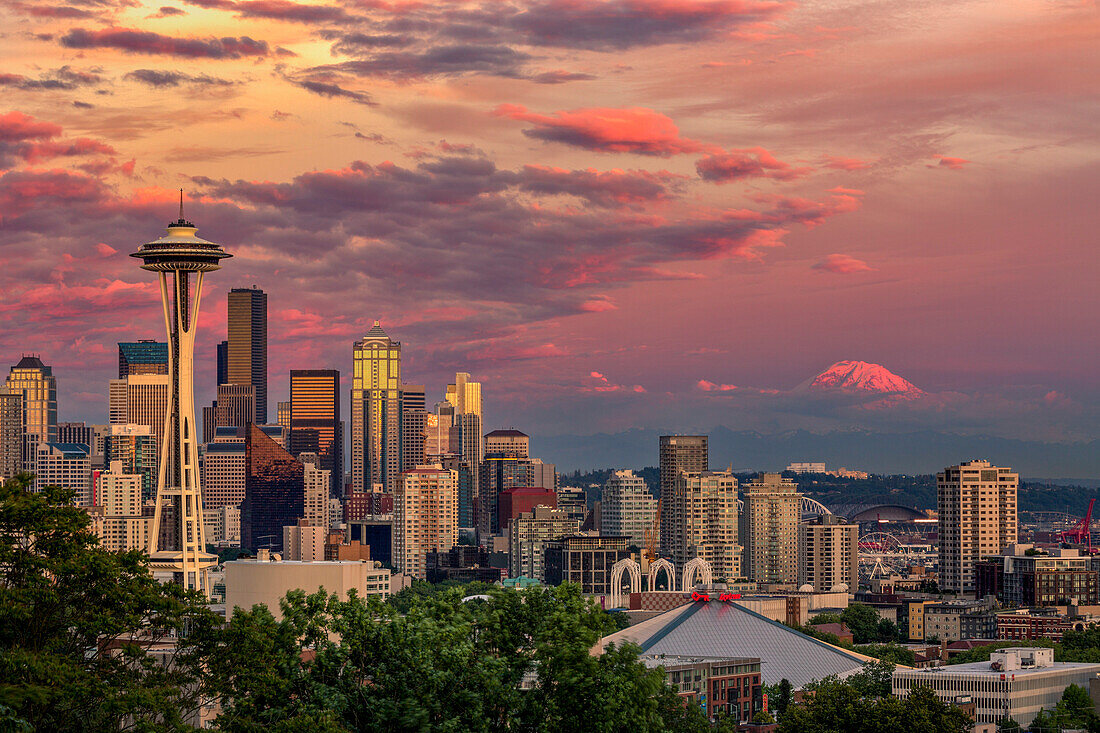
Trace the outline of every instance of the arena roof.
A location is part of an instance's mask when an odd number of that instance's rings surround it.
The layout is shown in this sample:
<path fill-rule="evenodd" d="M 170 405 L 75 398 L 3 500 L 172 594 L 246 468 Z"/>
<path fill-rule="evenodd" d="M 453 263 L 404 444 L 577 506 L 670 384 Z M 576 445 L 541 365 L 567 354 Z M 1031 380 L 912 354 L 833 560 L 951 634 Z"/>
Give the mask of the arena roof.
<path fill-rule="evenodd" d="M 916 508 L 902 505 L 882 503 L 854 503 L 854 504 L 833 505 L 833 513 L 854 522 L 883 520 L 890 521 L 910 522 L 920 519 L 929 519 L 928 513 Z"/>

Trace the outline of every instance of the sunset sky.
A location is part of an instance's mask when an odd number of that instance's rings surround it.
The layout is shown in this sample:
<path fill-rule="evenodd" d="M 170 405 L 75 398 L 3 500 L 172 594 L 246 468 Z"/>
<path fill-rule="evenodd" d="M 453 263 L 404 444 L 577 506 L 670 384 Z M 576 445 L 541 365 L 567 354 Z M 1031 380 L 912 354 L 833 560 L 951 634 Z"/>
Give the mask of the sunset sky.
<path fill-rule="evenodd" d="M 253 284 L 269 292 L 271 402 L 286 398 L 289 368 L 351 368 L 351 345 L 376 320 L 405 347 L 404 380 L 427 385 L 435 400 L 456 369 L 484 382 L 488 428 L 513 425 L 535 434 L 584 434 L 638 427 L 693 431 L 721 424 L 765 433 L 793 428 L 935 429 L 1054 441 L 1090 440 L 1099 437 L 1100 136 L 1100 10 L 1081 0 L 824 1 L 678 0 L 297 3 L 286 0 L 72 0 L 5 0 L 0 7 L 0 361 L 39 352 L 59 377 L 61 419 L 106 422 L 107 382 L 117 367 L 116 341 L 164 337 L 156 280 L 127 255 L 163 232 L 185 187 L 188 219 L 235 256 L 207 280 L 197 351 L 199 396 L 213 397 L 214 345 L 225 337 L 225 292 Z M 928 392 L 926 398 L 870 410 L 845 398 L 809 398 L 794 387 L 845 358 L 880 363 Z"/>

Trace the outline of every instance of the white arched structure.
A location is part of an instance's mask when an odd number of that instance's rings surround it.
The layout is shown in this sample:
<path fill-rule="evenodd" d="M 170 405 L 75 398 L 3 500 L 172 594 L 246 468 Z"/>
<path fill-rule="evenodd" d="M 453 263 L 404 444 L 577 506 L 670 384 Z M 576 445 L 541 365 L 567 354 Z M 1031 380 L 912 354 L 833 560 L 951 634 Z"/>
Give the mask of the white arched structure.
<path fill-rule="evenodd" d="M 610 603 L 612 608 L 624 607 L 622 589 L 622 577 L 624 572 L 629 572 L 630 588 L 629 593 L 641 593 L 641 570 L 639 564 L 631 558 L 624 558 L 613 565 L 611 572 L 611 588 Z"/>
<path fill-rule="evenodd" d="M 668 576 L 669 591 L 676 591 L 676 585 L 675 566 L 667 559 L 661 558 L 650 564 L 648 573 L 649 591 L 656 591 L 656 581 L 659 573 L 663 568 Z"/>
<path fill-rule="evenodd" d="M 684 567 L 683 571 L 681 588 L 685 592 L 695 587 L 698 575 L 698 580 L 705 585 L 709 585 L 713 582 L 712 573 L 712 566 L 700 557 L 696 557 L 687 563 Z"/>
<path fill-rule="evenodd" d="M 809 497 L 803 496 L 800 501 L 800 512 L 802 516 L 811 515 L 831 515 L 832 511 L 818 501 Z"/>

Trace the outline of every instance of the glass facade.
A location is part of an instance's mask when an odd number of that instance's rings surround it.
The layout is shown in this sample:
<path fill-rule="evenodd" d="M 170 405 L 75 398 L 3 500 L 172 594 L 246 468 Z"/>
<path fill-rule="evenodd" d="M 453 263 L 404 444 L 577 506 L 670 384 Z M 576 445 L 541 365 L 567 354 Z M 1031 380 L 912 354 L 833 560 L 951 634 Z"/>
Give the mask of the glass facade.
<path fill-rule="evenodd" d="M 228 296 L 227 313 L 228 342 L 226 352 L 226 384 L 251 385 L 255 388 L 255 423 L 267 424 L 267 293 L 257 289 L 236 289 L 231 290 Z"/>
<path fill-rule="evenodd" d="M 321 469 L 331 471 L 332 492 L 338 493 L 342 490 L 343 464 L 342 435 L 340 425 L 340 375 L 338 370 L 290 370 L 290 451 L 295 457 L 305 452 L 317 453 Z"/>
<path fill-rule="evenodd" d="M 369 492 L 374 484 L 381 484 L 386 491 L 393 492 L 401 470 L 401 343 L 391 340 L 376 321 L 364 338 L 353 345 L 353 358 L 351 467 L 353 490 Z"/>
<path fill-rule="evenodd" d="M 245 498 L 241 505 L 241 548 L 253 551 L 263 548 L 281 552 L 283 540 L 283 527 L 296 525 L 298 520 L 304 516 L 305 504 L 304 466 L 255 424 L 248 426 L 245 444 L 246 461 L 245 482 Z"/>
<path fill-rule="evenodd" d="M 168 374 L 168 344 L 164 342 L 158 342 L 154 340 L 143 340 L 135 342 L 118 342 L 118 378 L 123 379 L 130 375 L 143 374 Z"/>

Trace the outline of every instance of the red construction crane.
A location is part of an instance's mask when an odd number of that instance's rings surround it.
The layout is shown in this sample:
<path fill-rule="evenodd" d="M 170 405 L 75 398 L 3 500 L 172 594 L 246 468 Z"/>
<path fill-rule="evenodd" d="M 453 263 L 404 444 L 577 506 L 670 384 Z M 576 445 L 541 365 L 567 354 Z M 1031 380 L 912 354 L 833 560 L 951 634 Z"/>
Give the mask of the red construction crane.
<path fill-rule="evenodd" d="M 1090 525 L 1092 512 L 1096 499 L 1094 498 L 1090 500 L 1086 516 L 1072 528 L 1061 532 L 1061 541 L 1066 543 L 1087 544 L 1089 553 L 1092 552 Z"/>

